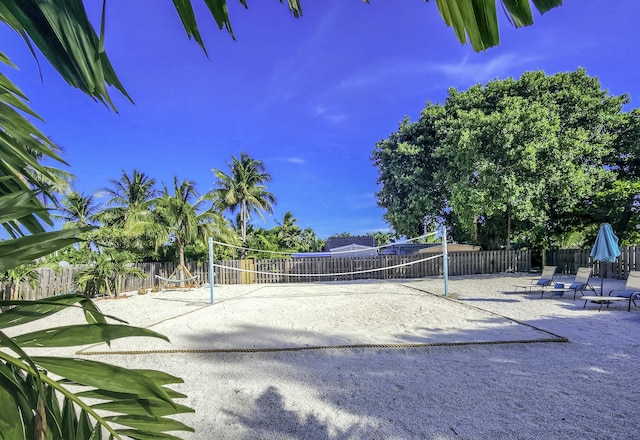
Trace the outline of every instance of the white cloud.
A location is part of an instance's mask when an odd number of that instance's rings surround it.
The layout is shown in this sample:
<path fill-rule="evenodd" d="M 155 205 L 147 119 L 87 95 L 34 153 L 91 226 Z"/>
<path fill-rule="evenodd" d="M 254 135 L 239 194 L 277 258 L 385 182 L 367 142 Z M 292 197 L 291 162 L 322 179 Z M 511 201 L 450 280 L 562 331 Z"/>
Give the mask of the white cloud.
<path fill-rule="evenodd" d="M 373 208 L 377 207 L 377 199 L 374 193 L 365 193 L 363 194 L 349 195 L 344 199 L 348 202 L 348 206 L 350 210 L 361 210 Z"/>
<path fill-rule="evenodd" d="M 508 76 L 520 76 L 514 75 L 514 71 L 520 72 L 520 67 L 530 64 L 540 58 L 530 57 L 512 54 L 503 54 L 487 60 L 483 62 L 469 62 L 469 57 L 465 56 L 459 63 L 446 63 L 436 64 L 432 66 L 434 70 L 443 73 L 449 77 L 454 77 L 460 81 L 471 82 L 485 82 L 497 78 L 502 78 Z"/>
<path fill-rule="evenodd" d="M 351 89 L 364 88 L 385 82 L 395 78 L 397 79 L 404 76 L 413 75 L 424 73 L 430 70 L 428 65 L 412 62 L 401 62 L 387 61 L 383 66 L 379 65 L 368 70 L 359 72 L 359 73 L 340 82 L 338 86 L 341 89 Z"/>
<path fill-rule="evenodd" d="M 308 162 L 306 160 L 300 157 L 291 156 L 289 157 L 275 157 L 268 160 L 270 161 L 287 162 L 293 164 L 300 165 L 304 165 Z"/>
<path fill-rule="evenodd" d="M 453 79 L 458 82 L 469 83 L 485 82 L 499 77 L 514 76 L 519 76 L 523 66 L 530 68 L 531 63 L 540 59 L 540 57 L 525 56 L 513 54 L 504 54 L 489 58 L 489 56 L 474 54 L 474 60 L 481 60 L 476 62 L 471 61 L 468 55 L 458 62 L 442 63 L 393 60 L 387 60 L 384 65 L 375 66 L 343 80 L 338 85 L 338 89 L 355 89 L 372 87 L 387 82 L 402 82 L 408 77 L 430 74 L 444 74 L 448 80 Z"/>
<path fill-rule="evenodd" d="M 321 116 L 325 114 L 328 111 L 326 106 L 322 105 L 323 104 L 318 104 L 313 108 L 313 112 L 315 116 Z"/>
<path fill-rule="evenodd" d="M 312 110 L 314 116 L 319 117 L 334 123 L 338 123 L 343 121 L 347 119 L 346 115 L 342 113 L 332 112 L 330 110 L 327 106 L 321 104 L 317 104 Z"/>

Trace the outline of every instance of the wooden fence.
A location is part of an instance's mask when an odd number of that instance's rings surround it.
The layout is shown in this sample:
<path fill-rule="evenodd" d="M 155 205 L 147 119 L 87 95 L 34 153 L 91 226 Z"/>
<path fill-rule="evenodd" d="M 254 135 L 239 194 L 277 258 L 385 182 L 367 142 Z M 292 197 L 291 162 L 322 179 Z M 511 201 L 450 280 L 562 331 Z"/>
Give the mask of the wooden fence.
<path fill-rule="evenodd" d="M 592 267 L 593 275 L 599 277 L 602 275 L 609 278 L 626 279 L 630 271 L 635 271 L 640 270 L 640 246 L 620 248 L 621 254 L 614 263 L 603 263 L 593 260 L 590 256 L 591 249 L 570 249 L 545 251 L 545 264 L 557 266 L 557 273 L 570 274 L 575 274 L 578 267 Z"/>
<path fill-rule="evenodd" d="M 424 254 L 407 256 L 388 255 L 360 258 L 333 258 L 329 257 L 294 259 L 279 259 L 215 261 L 214 275 L 216 284 L 286 283 L 322 281 L 337 281 L 371 279 L 396 279 L 419 278 L 429 276 L 441 276 L 443 272 L 443 261 L 442 257 Z M 449 253 L 449 276 L 506 272 L 529 272 L 531 268 L 531 255 L 529 251 L 467 251 Z M 35 288 L 24 285 L 19 290 L 21 299 L 34 299 L 53 296 L 61 293 L 78 292 L 79 288 L 73 281 L 75 275 L 82 267 L 68 266 L 56 271 L 49 269 L 40 269 L 40 286 Z M 143 280 L 128 276 L 120 280 L 118 293 L 152 288 L 158 284 L 156 275 L 166 278 L 172 274 L 177 265 L 173 263 L 150 262 L 136 264 L 148 275 Z M 186 267 L 201 282 L 207 283 L 209 279 L 209 263 L 200 264 L 191 261 Z M 0 282 L 0 292 L 3 287 Z"/>
<path fill-rule="evenodd" d="M 442 258 L 423 261 L 428 255 L 384 256 L 362 258 L 332 258 L 328 257 L 280 260 L 276 259 L 216 261 L 214 271 L 216 284 L 267 283 L 288 283 L 318 281 L 337 281 L 367 279 L 400 279 L 442 275 Z M 640 270 L 640 246 L 620 248 L 622 253 L 615 263 L 602 263 L 593 261 L 589 256 L 590 249 L 575 249 L 546 251 L 544 257 L 545 264 L 558 266 L 557 272 L 563 274 L 575 274 L 578 267 L 592 267 L 593 275 L 622 279 L 626 279 L 630 271 Z M 476 252 L 453 252 L 449 254 L 449 272 L 450 276 L 506 272 L 531 272 L 531 251 L 480 251 Z M 19 297 L 23 299 L 34 299 L 48 297 L 61 293 L 78 292 L 78 287 L 72 279 L 83 266 L 69 266 L 58 270 L 40 269 L 40 285 L 34 289 L 24 284 L 19 287 Z M 152 262 L 136 264 L 148 275 L 143 280 L 130 277 L 122 278 L 118 292 L 124 292 L 152 288 L 158 284 L 155 276 L 169 277 L 176 268 L 177 264 Z M 209 281 L 209 268 L 207 263 L 201 264 L 191 262 L 186 264 L 191 273 L 204 283 Z M 8 285 L 0 282 L 0 297 L 8 298 Z M 316 276 L 300 276 L 304 274 Z"/>

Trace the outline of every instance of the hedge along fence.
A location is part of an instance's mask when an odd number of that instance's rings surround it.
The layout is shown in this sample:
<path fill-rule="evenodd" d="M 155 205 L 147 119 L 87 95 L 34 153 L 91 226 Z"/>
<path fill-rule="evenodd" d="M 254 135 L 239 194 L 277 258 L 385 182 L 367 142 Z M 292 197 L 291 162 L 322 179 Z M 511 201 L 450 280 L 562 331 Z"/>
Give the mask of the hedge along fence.
<path fill-rule="evenodd" d="M 340 281 L 370 279 L 399 279 L 418 278 L 430 276 L 443 276 L 443 257 L 420 261 L 434 255 L 423 254 L 406 256 L 387 255 L 361 258 L 333 258 L 329 257 L 290 259 L 258 259 L 216 261 L 214 269 L 215 284 L 288 283 L 324 281 Z M 531 268 L 531 251 L 506 251 L 469 251 L 449 253 L 449 276 L 498 273 L 503 272 L 529 272 Z M 73 278 L 84 266 L 67 266 L 58 270 L 46 269 L 38 269 L 40 276 L 40 286 L 32 289 L 24 282 L 19 290 L 19 298 L 24 299 L 35 299 L 73 292 L 81 293 Z M 119 293 L 151 288 L 158 285 L 157 275 L 167 279 L 175 270 L 178 264 L 163 262 L 147 262 L 135 264 L 148 275 L 143 280 L 130 276 L 121 278 Z M 188 262 L 186 266 L 193 276 L 197 276 L 200 283 L 209 283 L 209 263 Z M 296 276 L 296 274 L 313 274 L 318 276 L 308 277 Z M 0 292 L 5 288 L 0 282 Z"/>

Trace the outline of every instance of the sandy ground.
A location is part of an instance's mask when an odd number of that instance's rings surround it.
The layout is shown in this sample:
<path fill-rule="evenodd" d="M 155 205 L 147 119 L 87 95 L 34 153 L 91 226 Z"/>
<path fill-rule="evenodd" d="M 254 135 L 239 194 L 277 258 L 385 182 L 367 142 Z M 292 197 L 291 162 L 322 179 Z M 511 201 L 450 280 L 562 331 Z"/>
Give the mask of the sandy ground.
<path fill-rule="evenodd" d="M 187 439 L 632 439 L 640 436 L 640 397 L 637 373 L 640 362 L 640 309 L 617 302 L 599 312 L 598 305 L 569 297 L 513 292 L 515 285 L 529 282 L 529 276 L 507 275 L 451 277 L 449 298 L 444 297 L 443 279 L 268 285 L 214 286 L 214 304 L 210 303 L 210 287 L 186 291 L 175 290 L 141 295 L 131 294 L 128 299 L 96 301 L 102 311 L 169 336 L 172 344 L 146 337 L 115 341 L 110 349 L 104 345 L 83 347 L 82 357 L 128 367 L 161 369 L 186 381 L 173 388 L 188 395 L 182 403 L 197 411 L 178 418 L 194 428 L 196 433 L 175 433 Z M 77 312 L 65 311 L 47 320 L 47 327 L 82 321 Z M 241 349 L 292 349 L 349 346 L 295 351 L 224 352 Z M 71 356 L 77 349 L 47 350 L 47 354 Z M 618 280 L 605 280 L 605 291 L 625 285 Z M 13 330 L 21 333 L 43 326 L 35 323 Z M 422 347 L 384 348 L 374 346 L 398 346 L 423 343 Z M 112 353 L 127 351 L 146 352 L 138 355 Z"/>

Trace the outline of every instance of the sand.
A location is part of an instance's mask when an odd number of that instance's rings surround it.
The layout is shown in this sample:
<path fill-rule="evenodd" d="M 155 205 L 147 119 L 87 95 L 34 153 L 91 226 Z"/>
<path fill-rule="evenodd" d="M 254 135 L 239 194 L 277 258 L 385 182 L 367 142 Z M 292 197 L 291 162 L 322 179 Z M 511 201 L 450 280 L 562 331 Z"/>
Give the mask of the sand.
<path fill-rule="evenodd" d="M 540 297 L 539 292 L 513 294 L 513 286 L 530 280 L 527 275 L 507 275 L 451 277 L 449 297 L 445 298 L 442 279 L 224 286 L 214 286 L 214 305 L 210 303 L 209 286 L 188 291 L 175 290 L 139 295 L 131 292 L 126 299 L 95 301 L 102 311 L 169 336 L 171 344 L 150 338 L 132 338 L 84 348 L 79 357 L 109 362 L 128 368 L 158 368 L 185 380 L 173 388 L 189 396 L 181 402 L 197 412 L 176 417 L 196 429 L 195 433 L 173 433 L 188 439 L 638 439 L 640 421 L 638 383 L 640 309 L 618 302 L 598 312 L 598 305 L 571 299 L 573 295 Z M 81 321 L 81 315 L 69 309 L 47 320 L 47 327 Z M 46 350 L 47 354 L 70 356 L 79 348 Z M 42 323 L 34 323 L 12 330 L 20 333 L 42 327 Z M 605 280 L 605 291 L 622 286 L 625 282 Z"/>

